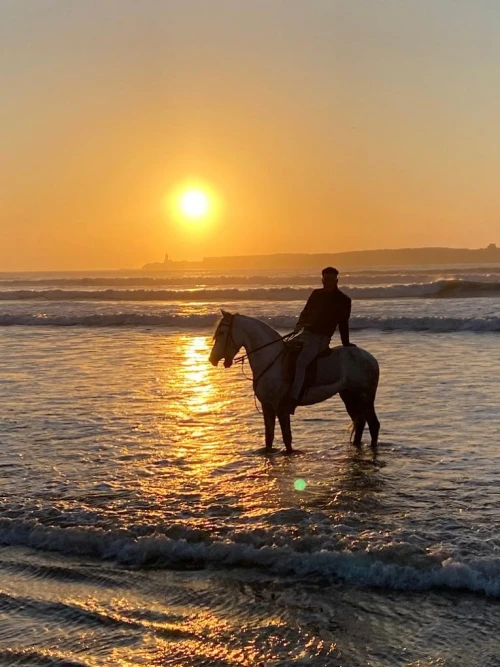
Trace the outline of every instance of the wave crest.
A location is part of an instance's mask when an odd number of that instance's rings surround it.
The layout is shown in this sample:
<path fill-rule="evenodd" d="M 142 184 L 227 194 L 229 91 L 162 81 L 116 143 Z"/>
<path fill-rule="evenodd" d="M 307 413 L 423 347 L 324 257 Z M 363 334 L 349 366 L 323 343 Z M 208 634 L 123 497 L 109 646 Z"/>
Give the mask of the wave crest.
<path fill-rule="evenodd" d="M 137 537 L 130 531 L 110 531 L 88 527 L 66 528 L 42 525 L 35 520 L 27 521 L 5 518 L 0 520 L 0 544 L 12 546 L 24 546 L 67 554 L 114 560 L 119 563 L 137 567 L 153 566 L 165 568 L 243 567 L 264 569 L 279 575 L 322 578 L 326 581 L 336 579 L 350 584 L 409 591 L 422 591 L 437 588 L 460 589 L 500 598 L 500 558 L 474 559 L 469 562 L 449 559 L 441 561 L 428 555 L 424 564 L 421 559 L 414 562 L 408 557 L 406 564 L 393 563 L 389 554 L 386 559 L 383 553 L 372 554 L 362 549 L 355 551 L 323 550 L 311 552 L 297 552 L 292 545 L 255 547 L 252 543 L 211 541 L 194 543 L 184 539 L 174 539 L 158 534 L 147 537 Z"/>
<path fill-rule="evenodd" d="M 170 290 L 158 289 L 114 289 L 86 290 L 48 289 L 36 290 L 32 289 L 0 291 L 0 301 L 26 300 L 49 301 L 92 301 L 135 302 L 155 301 L 184 302 L 267 301 L 305 301 L 311 293 L 311 288 L 284 287 L 233 288 L 207 289 L 203 288 Z M 493 296 L 500 296 L 500 282 L 492 282 L 460 280 L 438 280 L 432 282 L 355 287 L 348 285 L 342 288 L 352 297 L 356 299 L 432 298 L 455 298 Z"/>
<path fill-rule="evenodd" d="M 86 315 L 57 315 L 51 316 L 43 314 L 8 314 L 0 315 L 0 326 L 48 326 L 67 327 L 71 326 L 94 327 L 165 327 L 186 330 L 200 330 L 211 331 L 219 318 L 216 314 L 177 315 L 132 313 L 104 314 L 95 314 Z M 399 317 L 355 316 L 350 319 L 350 330 L 368 330 L 441 333 L 462 332 L 500 332 L 500 317 L 474 318 L 462 318 L 430 316 L 426 317 Z M 296 316 L 277 316 L 259 318 L 279 330 L 290 331 L 296 322 Z"/>

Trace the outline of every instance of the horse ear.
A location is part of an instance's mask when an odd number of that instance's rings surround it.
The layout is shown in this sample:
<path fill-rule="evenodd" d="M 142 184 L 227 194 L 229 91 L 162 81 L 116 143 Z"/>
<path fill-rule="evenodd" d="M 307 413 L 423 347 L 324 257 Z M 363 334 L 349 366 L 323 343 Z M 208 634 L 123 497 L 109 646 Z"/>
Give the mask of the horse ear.
<path fill-rule="evenodd" d="M 230 316 L 230 313 L 227 311 L 226 311 L 222 308 L 221 307 L 221 311 L 223 318 L 227 318 L 225 317 Z"/>

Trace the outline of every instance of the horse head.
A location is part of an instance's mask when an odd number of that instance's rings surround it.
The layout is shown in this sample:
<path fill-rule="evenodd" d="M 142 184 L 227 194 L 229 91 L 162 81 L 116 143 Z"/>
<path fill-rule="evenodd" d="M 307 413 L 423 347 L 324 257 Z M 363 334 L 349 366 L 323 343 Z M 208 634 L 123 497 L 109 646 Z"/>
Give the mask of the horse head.
<path fill-rule="evenodd" d="M 238 340 L 238 335 L 234 325 L 234 320 L 237 314 L 233 314 L 221 309 L 222 317 L 218 324 L 213 338 L 214 342 L 209 359 L 213 366 L 217 366 L 220 360 L 224 358 L 224 365 L 227 369 L 232 366 L 233 360 L 242 345 L 242 341 Z"/>

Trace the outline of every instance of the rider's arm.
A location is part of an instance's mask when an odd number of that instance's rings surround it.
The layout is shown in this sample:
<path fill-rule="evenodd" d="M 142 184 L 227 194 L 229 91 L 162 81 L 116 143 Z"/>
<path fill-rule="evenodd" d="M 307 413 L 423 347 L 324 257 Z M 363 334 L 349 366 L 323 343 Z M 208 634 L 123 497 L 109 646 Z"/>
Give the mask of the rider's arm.
<path fill-rule="evenodd" d="M 349 321 L 351 310 L 351 302 L 349 301 L 345 308 L 345 311 L 342 315 L 342 317 L 339 322 L 339 331 L 342 343 L 345 346 L 350 346 L 349 335 Z"/>

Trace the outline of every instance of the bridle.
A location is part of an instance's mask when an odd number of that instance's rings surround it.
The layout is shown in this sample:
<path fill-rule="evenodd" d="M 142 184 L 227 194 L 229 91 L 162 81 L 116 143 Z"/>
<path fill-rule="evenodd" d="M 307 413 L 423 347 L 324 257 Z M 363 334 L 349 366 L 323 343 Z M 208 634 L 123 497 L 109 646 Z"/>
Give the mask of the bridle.
<path fill-rule="evenodd" d="M 224 326 L 228 327 L 228 329 L 225 336 L 223 352 L 222 358 L 224 358 L 225 366 L 227 362 L 226 358 L 227 354 L 227 349 L 230 342 L 235 343 L 232 334 L 233 323 L 235 315 L 231 313 L 229 323 L 226 322 L 224 318 L 220 322 L 214 335 L 214 340 L 218 331 Z"/>

